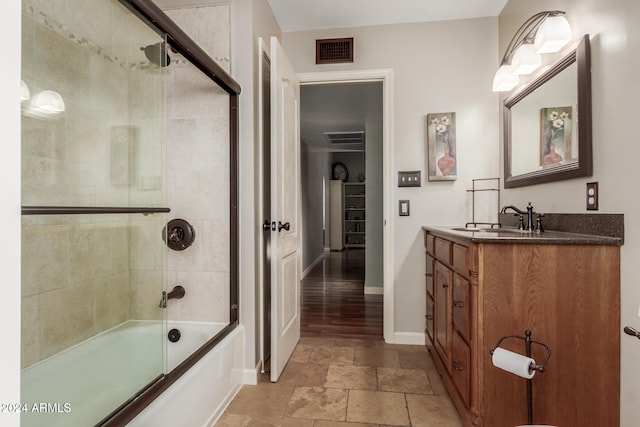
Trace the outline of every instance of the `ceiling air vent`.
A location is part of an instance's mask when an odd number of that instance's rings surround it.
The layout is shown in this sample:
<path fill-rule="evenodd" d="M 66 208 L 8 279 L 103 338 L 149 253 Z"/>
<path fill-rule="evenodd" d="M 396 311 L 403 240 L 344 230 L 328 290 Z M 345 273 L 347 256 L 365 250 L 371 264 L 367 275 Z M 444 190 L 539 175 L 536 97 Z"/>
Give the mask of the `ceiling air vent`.
<path fill-rule="evenodd" d="M 353 38 L 341 38 L 337 39 L 326 39 L 316 40 L 316 64 L 321 64 L 342 63 L 353 62 Z"/>
<path fill-rule="evenodd" d="M 341 145 L 354 144 L 363 144 L 365 139 L 365 131 L 353 131 L 351 132 L 324 132 L 325 137 L 328 139 L 331 144 Z"/>

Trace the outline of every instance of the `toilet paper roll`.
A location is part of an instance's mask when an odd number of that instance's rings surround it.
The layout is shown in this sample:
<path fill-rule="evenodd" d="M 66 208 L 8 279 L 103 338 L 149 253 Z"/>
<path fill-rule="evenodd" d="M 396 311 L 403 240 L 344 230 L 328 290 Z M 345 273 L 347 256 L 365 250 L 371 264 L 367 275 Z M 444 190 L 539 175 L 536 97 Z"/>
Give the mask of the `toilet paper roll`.
<path fill-rule="evenodd" d="M 510 351 L 499 347 L 497 347 L 493 352 L 492 359 L 493 365 L 499 368 L 524 378 L 531 379 L 537 371 L 528 369 L 530 366 L 535 365 L 534 359 Z"/>

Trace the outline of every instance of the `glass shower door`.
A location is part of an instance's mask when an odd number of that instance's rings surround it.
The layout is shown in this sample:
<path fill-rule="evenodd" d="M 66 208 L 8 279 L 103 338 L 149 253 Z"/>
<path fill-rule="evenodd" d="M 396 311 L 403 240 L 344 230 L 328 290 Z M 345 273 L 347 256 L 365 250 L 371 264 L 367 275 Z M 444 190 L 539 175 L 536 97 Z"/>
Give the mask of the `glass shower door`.
<path fill-rule="evenodd" d="M 166 252 L 161 233 L 167 219 L 164 134 L 165 63 L 164 39 L 117 1 L 73 0 L 50 1 L 22 0 L 22 82 L 22 380 L 23 426 L 94 425 L 164 374 L 165 316 L 159 303 L 166 280 Z"/>

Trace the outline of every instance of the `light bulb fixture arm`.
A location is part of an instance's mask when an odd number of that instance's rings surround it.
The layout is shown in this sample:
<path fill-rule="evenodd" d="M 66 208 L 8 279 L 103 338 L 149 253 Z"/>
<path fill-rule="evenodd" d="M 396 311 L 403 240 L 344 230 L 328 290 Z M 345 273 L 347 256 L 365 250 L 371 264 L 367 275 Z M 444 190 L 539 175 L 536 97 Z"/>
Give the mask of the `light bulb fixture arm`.
<path fill-rule="evenodd" d="M 555 10 L 550 11 L 544 11 L 537 13 L 526 20 L 516 32 L 508 45 L 501 62 L 501 65 L 509 65 L 516 50 L 523 44 L 533 43 L 537 32 L 539 28 L 547 17 L 564 15 L 565 11 Z"/>

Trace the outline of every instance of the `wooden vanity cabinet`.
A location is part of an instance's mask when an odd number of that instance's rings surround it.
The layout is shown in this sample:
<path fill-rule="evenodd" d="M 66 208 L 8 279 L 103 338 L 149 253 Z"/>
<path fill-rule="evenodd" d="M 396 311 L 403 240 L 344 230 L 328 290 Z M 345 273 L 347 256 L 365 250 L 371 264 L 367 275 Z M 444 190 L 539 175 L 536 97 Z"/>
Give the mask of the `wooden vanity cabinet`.
<path fill-rule="evenodd" d="M 548 344 L 552 353 L 544 373 L 536 373 L 532 382 L 534 423 L 564 426 L 619 426 L 620 340 L 620 287 L 619 246 L 609 245 L 494 243 L 476 242 L 425 229 L 427 297 L 425 340 L 436 366 L 465 426 L 510 427 L 527 423 L 526 379 L 493 367 L 490 353 L 500 338 L 506 335 L 523 336 L 526 329 L 531 330 L 533 339 Z M 524 341 L 512 339 L 502 342 L 501 347 L 525 355 Z M 534 345 L 532 357 L 540 364 L 546 354 L 541 347 Z"/>
<path fill-rule="evenodd" d="M 425 329 L 426 341 L 433 342 L 435 333 L 434 324 L 435 317 L 434 308 L 435 301 L 434 288 L 434 259 L 432 254 L 434 253 L 434 244 L 435 238 L 431 235 L 425 233 L 424 236 L 425 240 L 424 244 L 427 249 L 426 254 L 426 302 Z"/>

